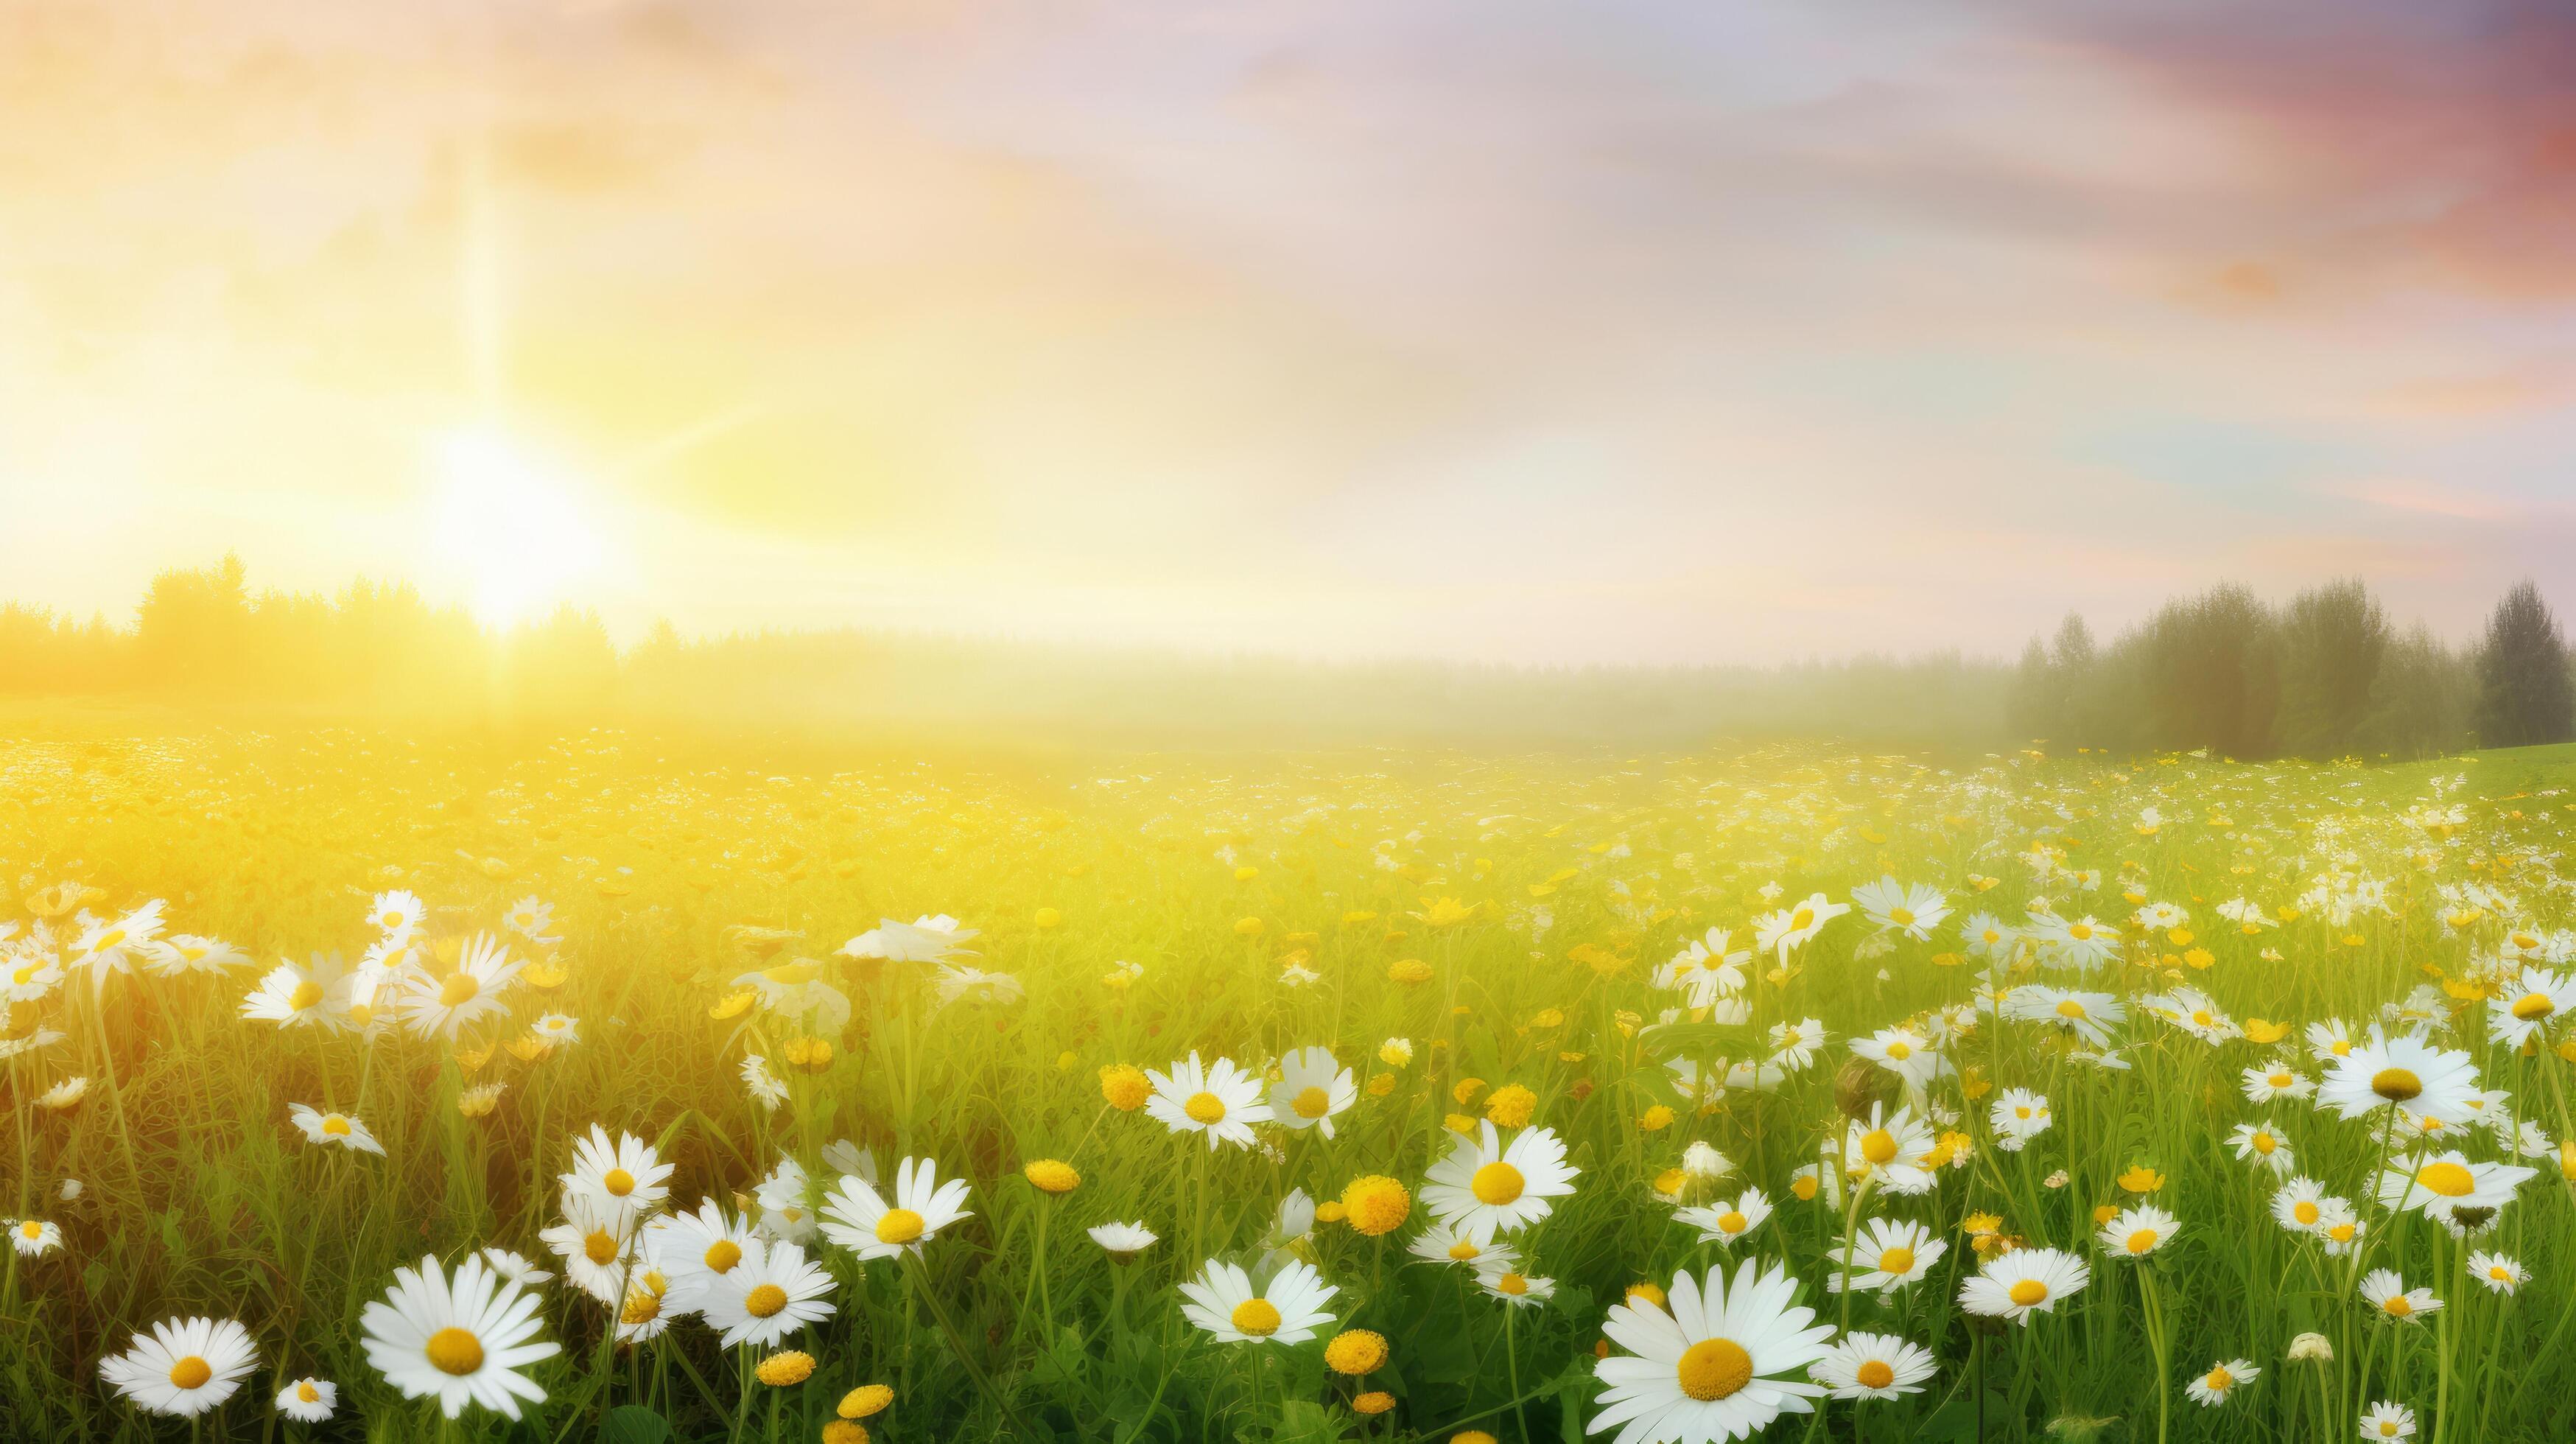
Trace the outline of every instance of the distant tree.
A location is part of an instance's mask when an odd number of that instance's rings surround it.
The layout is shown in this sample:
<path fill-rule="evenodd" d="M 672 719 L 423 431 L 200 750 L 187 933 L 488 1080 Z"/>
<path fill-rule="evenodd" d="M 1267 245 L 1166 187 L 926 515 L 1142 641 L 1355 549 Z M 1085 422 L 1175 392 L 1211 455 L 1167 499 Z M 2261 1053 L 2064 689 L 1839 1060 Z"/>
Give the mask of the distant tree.
<path fill-rule="evenodd" d="M 2437 756 L 2467 746 L 2476 683 L 2474 663 L 2419 625 L 2390 642 L 2373 683 L 2368 711 L 2352 745 L 2363 753 L 2407 760 Z"/>
<path fill-rule="evenodd" d="M 2199 597 L 2169 602 L 2145 625 L 2134 649 L 2141 706 L 2147 719 L 2147 745 L 2175 749 L 2205 748 L 2227 757 L 2267 756 L 2280 688 L 2274 620 L 2248 588 L 2229 582 Z"/>
<path fill-rule="evenodd" d="M 2562 741 L 2576 734 L 2576 693 L 2571 693 L 2569 661 L 2560 625 L 2532 581 L 2523 580 L 2506 592 L 2490 619 L 2478 659 L 2479 684 L 2476 732 L 2481 746 L 2519 746 Z"/>
<path fill-rule="evenodd" d="M 243 562 L 230 553 L 216 567 L 198 570 L 170 569 L 155 576 L 137 611 L 136 650 L 142 685 L 177 692 L 245 691 L 251 681 L 244 664 L 251 615 Z"/>
<path fill-rule="evenodd" d="M 2278 627 L 2279 703 L 2272 727 L 2276 751 L 2284 754 L 2322 759 L 2344 755 L 2370 714 L 2373 687 L 2394 634 L 2383 610 L 2359 578 L 2332 582 L 2300 594 L 2282 613 Z"/>

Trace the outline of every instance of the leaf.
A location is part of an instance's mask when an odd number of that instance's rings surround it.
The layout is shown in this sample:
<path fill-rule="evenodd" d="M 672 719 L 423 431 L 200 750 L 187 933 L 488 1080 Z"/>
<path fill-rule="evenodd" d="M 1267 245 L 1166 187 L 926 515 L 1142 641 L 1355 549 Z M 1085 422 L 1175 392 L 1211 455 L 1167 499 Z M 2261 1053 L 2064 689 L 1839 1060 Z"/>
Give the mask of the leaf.
<path fill-rule="evenodd" d="M 661 1444 L 671 1436 L 671 1427 L 663 1417 L 643 1405 L 629 1404 L 610 1409 L 603 1419 L 599 1437 L 603 1444 Z"/>

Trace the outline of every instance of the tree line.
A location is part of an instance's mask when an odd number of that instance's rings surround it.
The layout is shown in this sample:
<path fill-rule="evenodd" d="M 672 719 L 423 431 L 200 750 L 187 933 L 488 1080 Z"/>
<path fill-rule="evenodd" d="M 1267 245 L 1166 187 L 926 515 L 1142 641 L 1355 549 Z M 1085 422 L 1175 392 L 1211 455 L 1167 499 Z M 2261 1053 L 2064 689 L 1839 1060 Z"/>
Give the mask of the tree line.
<path fill-rule="evenodd" d="M 2008 724 L 2022 736 L 2122 752 L 2201 749 L 2236 758 L 2377 756 L 2422 757 L 2468 748 L 2532 745 L 2576 738 L 2576 687 L 2561 626 L 2532 581 L 2518 582 L 2502 596 L 2477 642 L 2455 649 L 2420 625 L 2399 631 L 2364 582 L 2347 578 L 2311 588 L 2276 608 L 2233 582 L 2170 603 L 2102 647 L 2081 615 L 2069 614 L 2052 637 L 2030 641 L 2012 679 Z"/>
<path fill-rule="evenodd" d="M 2462 748 L 2563 740 L 2576 733 L 2568 654 L 2556 619 L 2530 582 L 2508 591 L 2477 645 L 2455 649 L 2420 627 L 2399 631 L 2361 581 L 2323 585 L 2274 608 L 2236 584 L 2173 602 L 2103 647 L 2079 615 L 2030 645 L 2018 667 L 1954 654 L 1908 659 L 1866 657 L 1774 667 L 1519 667 L 1415 661 L 1319 662 L 839 629 L 683 638 L 665 622 L 621 652 L 596 614 L 573 607 L 509 628 L 485 627 L 461 607 L 432 605 L 411 584 L 358 581 L 336 595 L 253 589 L 240 559 L 162 572 L 126 623 L 65 618 L 31 606 L 0 603 L 0 697 L 87 696 L 436 722 L 622 722 L 998 731 L 1071 741 L 1385 743 L 1424 741 L 1692 745 L 1719 734 L 1747 738 L 1833 735 L 1874 746 L 1995 750 L 2033 740 L 2126 752 L 2204 748 L 2235 757 L 2427 756 Z"/>

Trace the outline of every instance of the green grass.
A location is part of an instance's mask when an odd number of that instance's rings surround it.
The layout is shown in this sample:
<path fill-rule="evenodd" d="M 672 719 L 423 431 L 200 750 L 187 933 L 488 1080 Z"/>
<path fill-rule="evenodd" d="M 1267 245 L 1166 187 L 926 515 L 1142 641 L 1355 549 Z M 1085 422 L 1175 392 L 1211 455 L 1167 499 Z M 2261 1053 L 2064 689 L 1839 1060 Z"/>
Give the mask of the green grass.
<path fill-rule="evenodd" d="M 1835 1036 L 1823 1062 L 1773 1095 L 1735 1091 L 1701 1111 L 1673 1091 L 1661 1052 L 1746 1056 L 1748 1028 L 1640 1033 L 1676 997 L 1651 988 L 1655 965 L 1712 926 L 1746 928 L 1768 883 L 1837 898 L 1884 871 L 2012 921 L 2032 896 L 2119 921 L 2140 897 L 2188 907 L 2205 970 L 2163 939 L 2085 986 L 2137 995 L 2181 981 L 2246 1018 L 2301 1025 L 2370 1016 L 2433 976 L 2472 981 L 2504 932 L 2497 911 L 2454 929 L 2433 890 L 2473 879 L 2512 895 L 2530 926 L 2563 928 L 2564 799 L 2536 796 L 2576 775 L 2576 748 L 2538 748 L 2376 770 L 2033 757 L 1948 763 L 1805 749 L 1653 756 L 903 754 L 600 734 L 530 745 L 338 731 L 105 740 L 69 727 L 0 746 L 0 920 L 65 879 L 99 888 L 100 911 L 166 898 L 173 930 L 229 938 L 260 961 L 364 948 L 368 895 L 395 884 L 421 893 L 445 933 L 489 928 L 525 893 L 553 900 L 567 983 L 514 1006 L 579 1016 L 583 1040 L 531 1064 L 499 1051 L 469 1078 L 446 1046 L 281 1032 L 235 1014 L 257 973 L 73 985 L 38 1006 L 70 1039 L 9 1065 L 18 1134 L 4 1197 L 64 1227 L 64 1251 L 11 1265 L 0 1392 L 18 1437 L 177 1437 L 103 1389 L 96 1363 L 153 1320 L 200 1312 L 240 1318 L 259 1340 L 263 1367 L 201 1427 L 211 1437 L 407 1438 L 437 1431 L 364 1362 L 355 1319 L 402 1263 L 495 1245 L 536 1256 L 573 1136 L 596 1121 L 658 1142 L 682 1203 L 748 1192 L 783 1151 L 816 1170 L 831 1139 L 931 1157 L 973 1182 L 972 1219 L 932 1241 L 920 1279 L 824 1246 L 840 1312 L 805 1335 L 813 1380 L 752 1399 L 744 1437 L 811 1440 L 850 1386 L 892 1385 L 875 1437 L 1179 1440 L 1582 1436 L 1604 1311 L 1629 1284 L 1752 1257 L 1784 1262 L 1829 1323 L 1824 1257 L 1843 1219 L 1787 1187 L 1832 1129 L 1845 1038 L 1973 998 L 1954 927 L 1871 958 L 1859 914 L 1837 920 L 1756 995 L 1757 1022 L 1818 1015 Z M 2171 1439 L 2342 1439 L 2367 1398 L 2410 1403 L 2428 1441 L 2566 1438 L 2576 1399 L 2543 1387 L 2576 1332 L 2576 1204 L 2549 1158 L 2484 1243 L 2520 1257 L 2533 1279 L 2511 1299 L 2458 1285 L 2437 1229 L 2366 1202 L 2379 1136 L 2301 1105 L 2250 1108 L 2236 1074 L 2276 1048 L 2206 1044 L 2138 1018 L 2125 1074 L 2078 1067 L 2029 1025 L 1982 1026 L 1953 1049 L 1983 1084 L 2046 1092 L 2059 1122 L 2022 1154 L 1999 1152 L 1955 1079 L 1935 1086 L 1975 1149 L 1924 1199 L 1871 1199 L 1866 1213 L 1924 1219 L 1952 1246 L 1930 1279 L 1890 1301 L 1855 1299 L 1850 1322 L 1932 1347 L 1942 1370 L 1911 1400 L 1782 1419 L 1770 1437 L 2017 1438 L 2096 1419 L 2104 1439 L 2155 1439 L 2161 1385 L 2171 1386 Z M 1401 1250 L 1425 1216 L 1381 1242 L 1323 1223 L 1304 1244 L 1346 1325 L 1384 1333 L 1393 1358 L 1364 1382 L 1327 1375 L 1320 1341 L 1286 1349 L 1214 1344 L 1181 1321 L 1173 1289 L 1207 1254 L 1252 1252 L 1290 1188 L 1328 1199 L 1362 1173 L 1422 1183 L 1463 1079 L 1526 1086 L 1584 1174 L 1524 1243 L 1555 1299 L 1517 1314 Z M 829 1066 L 770 1114 L 736 1080 L 747 1046 L 780 1057 L 781 1021 L 708 1015 L 753 957 L 736 924 L 795 933 L 779 955 L 823 958 L 880 919 L 936 912 L 981 929 L 978 965 L 1017 976 L 1025 1001 L 938 1008 L 917 969 L 831 962 L 855 1009 Z M 551 1397 L 518 1429 L 469 1413 L 459 1438 L 724 1438 L 734 1430 L 740 1365 L 692 1321 L 632 1355 L 602 1348 L 604 1310 L 555 1284 L 545 1314 L 565 1353 L 532 1370 Z M 1103 1105 L 1096 1070 L 1202 1053 L 1256 1063 L 1311 1043 L 1392 1084 L 1342 1117 L 1335 1140 L 1277 1134 L 1282 1155 L 1205 1149 Z M 2269 1187 L 2222 1146 L 2233 1125 L 2264 1116 L 2289 1135 L 2301 1168 L 2372 1219 L 2373 1258 L 2447 1300 L 2433 1325 L 2399 1329 L 2361 1317 L 2343 1266 L 2269 1221 Z M 1980 1334 L 1955 1306 L 1968 1214 L 1984 1211 L 2017 1236 L 2091 1257 L 2093 1285 L 2029 1327 Z M 2092 1247 L 2093 1215 L 2133 1164 L 2155 1169 L 2184 1234 L 2156 1259 L 2173 1365 L 2158 1377 L 2136 1274 Z M 1720 1148 L 1780 1211 L 1731 1252 L 1698 1242 L 1651 1189 L 1694 1139 Z M 2231 897 L 2288 905 L 2341 850 L 2399 909 L 2336 931 L 2312 915 L 2246 938 L 2214 912 Z M 2567 1063 L 2489 1047 L 2480 1004 L 2446 1037 L 2561 1138 Z M 308 1148 L 287 1104 L 352 1106 L 389 1148 L 385 1159 Z M 341 1418 L 308 1431 L 270 1416 L 279 1382 L 310 1371 L 340 1383 Z M 2466 773 L 2466 825 L 2438 839 L 2402 820 L 2435 780 Z M 2238 1355 L 2265 1371 L 2222 1410 L 2186 1403 L 2183 1380 Z M 1081 1233 L 1110 1219 L 1144 1220 L 1165 1242 L 1122 1270 Z M 2035 879 L 2020 857 L 2037 837 L 2103 877 L 2099 892 Z M 1071 1159 L 1085 1182 L 1056 1202 L 1019 1177 L 1037 1157 Z M 77 1112 L 34 1110 L 32 1094 L 75 1072 L 99 1079 Z M 459 1087 L 500 1078 L 510 1089 L 488 1119 L 459 1116 Z M 2333 1365 L 2287 1361 L 2290 1339 L 2313 1329 L 2335 1342 Z M 1441 897 L 1475 908 L 1453 927 L 1418 920 Z M 1399 1401 L 1375 1420 L 1348 1407 L 1363 1386 Z M 1408 1068 L 1375 1060 L 1389 1036 L 1416 1043 Z M 1392 981 L 1391 962 L 1429 962 L 1428 984 Z M 1146 969 L 1123 993 L 1102 979 L 1122 959 Z M 1639 1127 L 1656 1105 L 1684 1105 L 1670 1128 Z M 1319 980 L 1284 987 L 1291 954 Z"/>

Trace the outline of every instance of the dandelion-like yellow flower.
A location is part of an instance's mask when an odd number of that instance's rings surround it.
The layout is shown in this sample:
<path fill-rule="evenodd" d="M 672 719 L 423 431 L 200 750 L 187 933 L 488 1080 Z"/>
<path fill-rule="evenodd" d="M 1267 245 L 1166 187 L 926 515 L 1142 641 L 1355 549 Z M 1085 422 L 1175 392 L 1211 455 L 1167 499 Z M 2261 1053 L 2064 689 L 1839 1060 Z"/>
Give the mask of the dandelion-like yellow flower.
<path fill-rule="evenodd" d="M 1030 1183 L 1042 1191 L 1051 1195 L 1062 1195 L 1073 1191 L 1081 1182 L 1080 1174 L 1070 1165 L 1060 1160 L 1048 1158 L 1032 1161 L 1023 1168 L 1024 1175 Z"/>
<path fill-rule="evenodd" d="M 1133 1065 L 1123 1064 L 1103 1066 L 1098 1075 L 1103 1098 L 1112 1106 L 1122 1111 L 1132 1112 L 1142 1107 L 1151 1095 L 1151 1086 L 1144 1073 Z"/>
<path fill-rule="evenodd" d="M 812 1356 L 801 1351 L 789 1350 L 770 1355 L 755 1366 L 755 1375 L 761 1383 L 774 1387 L 790 1386 L 804 1382 L 815 1370 L 816 1362 Z"/>
<path fill-rule="evenodd" d="M 1496 1090 L 1487 1101 L 1486 1117 L 1499 1126 L 1517 1128 L 1527 1125 L 1538 1101 L 1535 1092 L 1525 1087 L 1515 1084 Z"/>
<path fill-rule="evenodd" d="M 1353 1329 L 1337 1333 L 1327 1345 L 1324 1354 L 1326 1365 L 1336 1372 L 1351 1377 L 1363 1376 L 1384 1366 L 1388 1358 L 1388 1344 L 1383 1336 L 1371 1330 Z"/>
<path fill-rule="evenodd" d="M 841 1419 L 856 1420 L 871 1417 L 887 1408 L 894 1402 L 896 1392 L 889 1386 L 878 1384 L 868 1384 L 850 1390 L 837 1404 L 836 1412 Z"/>
<path fill-rule="evenodd" d="M 1382 1175 L 1368 1175 L 1354 1180 L 1345 1188 L 1341 1202 L 1351 1226 L 1355 1232 L 1368 1237 L 1380 1237 L 1393 1231 L 1405 1223 L 1411 1212 L 1411 1197 L 1405 1186 L 1394 1178 Z"/>

